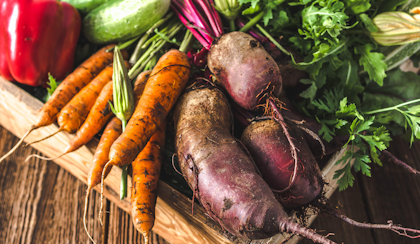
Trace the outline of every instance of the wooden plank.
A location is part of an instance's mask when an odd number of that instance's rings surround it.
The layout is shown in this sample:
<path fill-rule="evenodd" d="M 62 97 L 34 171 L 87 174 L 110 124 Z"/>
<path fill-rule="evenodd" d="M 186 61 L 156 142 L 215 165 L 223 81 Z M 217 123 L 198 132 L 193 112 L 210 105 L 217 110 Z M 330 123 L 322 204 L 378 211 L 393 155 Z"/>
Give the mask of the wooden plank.
<path fill-rule="evenodd" d="M 85 232 L 82 219 L 83 215 L 85 194 L 87 186 L 56 164 L 39 160 L 34 158 L 25 163 L 25 159 L 29 154 L 40 153 L 30 147 L 25 148 L 21 147 L 16 153 L 10 156 L 9 160 L 0 164 L 1 203 L 0 208 L 0 243 L 82 243 L 90 244 L 91 242 Z M 104 227 L 99 224 L 98 217 L 100 199 L 99 194 L 93 192 L 90 197 L 87 223 L 88 229 L 97 243 L 113 243 L 104 238 Z M 1 126 L 0 128 L 0 153 L 4 154 L 11 149 L 18 139 Z M 168 243 L 163 239 L 152 232 L 151 244 Z"/>
<path fill-rule="evenodd" d="M 338 243 L 354 243 L 375 244 L 371 230 L 359 228 L 348 224 L 331 216 L 325 214 L 321 214 L 316 219 L 311 226 L 324 235 L 330 233 L 335 234 L 328 238 Z M 335 192 L 330 199 L 330 203 L 334 206 L 337 206 L 339 211 L 349 217 L 360 222 L 368 222 L 368 214 L 365 207 L 363 195 L 361 190 L 359 178 L 365 176 L 359 176 L 357 173 L 355 181 L 354 186 L 341 192 Z M 307 240 L 302 240 L 301 244 L 309 244 L 314 242 Z"/>
<path fill-rule="evenodd" d="M 210 227 L 189 213 L 189 209 L 181 211 L 174 206 L 174 202 L 185 202 L 186 205 L 190 205 L 188 198 L 182 195 L 176 195 L 177 199 L 172 199 L 174 190 L 163 182 L 160 182 L 156 210 L 156 221 L 153 231 L 172 243 L 187 243 L 193 240 L 197 243 L 231 243 L 228 239 L 218 233 L 218 231 Z M 17 136 L 21 138 L 35 120 L 36 114 L 42 106 L 41 102 L 13 84 L 0 77 L 0 124 Z M 93 152 L 94 146 L 89 147 L 83 147 L 75 152 L 66 155 L 53 161 L 85 183 L 87 178 L 87 171 L 93 156 Z M 116 204 L 120 208 L 129 213 L 130 211 L 130 197 L 122 201 L 118 197 L 121 171 L 118 167 L 114 167 L 105 181 L 105 197 Z M 58 156 L 65 148 L 67 144 L 73 136 L 65 133 L 60 133 L 55 136 L 45 141 L 33 145 L 33 147 L 50 157 Z M 25 140 L 27 142 L 44 137 L 56 131 L 59 128 L 54 124 L 49 126 L 36 130 Z M 129 178 L 128 197 L 131 193 L 131 179 Z M 196 209 L 201 208 L 197 205 Z M 160 196 L 166 196 L 162 199 Z M 98 190 L 97 186 L 94 190 Z"/>
<path fill-rule="evenodd" d="M 366 204 L 369 216 L 369 222 L 376 223 L 387 223 L 387 221 L 392 220 L 394 224 L 399 224 L 405 227 L 420 229 L 420 212 L 419 208 L 420 196 L 420 176 L 409 173 L 393 163 L 386 158 L 382 156 L 384 166 L 372 165 L 372 178 L 366 177 L 360 177 L 363 189 L 365 192 Z M 409 142 L 400 138 L 395 138 L 390 147 L 390 152 L 416 169 L 420 169 L 420 142 L 415 142 L 411 148 Z M 375 230 L 373 232 L 376 243 L 387 244 L 409 244 L 420 243 L 419 239 L 410 239 L 389 231 L 383 230 Z"/>
<path fill-rule="evenodd" d="M 110 203 L 109 222 L 109 226 L 108 243 L 117 244 L 144 244 L 143 236 L 133 227 L 131 216 L 122 210 L 114 203 Z M 169 243 L 154 233 L 151 233 L 149 242 L 152 243 L 169 244 Z"/>

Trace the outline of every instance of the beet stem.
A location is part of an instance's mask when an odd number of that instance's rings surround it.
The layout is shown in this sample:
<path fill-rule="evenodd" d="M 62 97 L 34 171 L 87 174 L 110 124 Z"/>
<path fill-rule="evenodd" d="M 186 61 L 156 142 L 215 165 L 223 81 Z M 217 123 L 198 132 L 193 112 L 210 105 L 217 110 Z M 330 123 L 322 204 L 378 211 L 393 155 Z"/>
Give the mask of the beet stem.
<path fill-rule="evenodd" d="M 299 126 L 301 125 L 296 124 L 297 127 L 302 130 L 309 134 L 309 135 L 313 137 L 312 138 L 316 140 L 320 143 L 322 150 L 323 155 L 326 155 L 326 151 L 325 146 L 322 141 L 318 135 L 308 128 L 304 126 Z"/>
<path fill-rule="evenodd" d="M 388 151 L 386 150 L 384 150 L 380 152 L 382 152 L 394 161 L 397 165 L 401 166 L 405 169 L 414 174 L 420 174 L 420 171 L 417 170 L 413 168 L 398 158 Z"/>
<path fill-rule="evenodd" d="M 282 126 L 283 130 L 283 132 L 288 140 L 290 146 L 291 152 L 293 158 L 295 163 L 294 168 L 294 172 L 291 180 L 289 186 L 288 186 L 282 190 L 277 192 L 281 193 L 286 191 L 290 189 L 294 182 L 297 174 L 298 159 L 297 156 L 297 149 L 293 142 L 286 125 L 284 121 L 284 119 L 275 103 L 274 103 L 272 98 L 269 98 L 269 100 L 270 104 L 274 111 L 273 116 L 276 121 Z"/>
<path fill-rule="evenodd" d="M 362 223 L 354 220 L 340 213 L 337 209 L 333 208 L 330 204 L 326 203 L 321 203 L 316 201 L 312 203 L 315 207 L 322 211 L 335 217 L 349 224 L 360 228 L 379 229 L 383 229 L 390 230 L 402 236 L 404 236 L 413 239 L 420 238 L 420 235 L 414 236 L 408 234 L 407 232 L 410 232 L 420 234 L 420 230 L 413 229 L 400 226 L 397 226 L 393 224 L 392 220 L 388 220 L 388 224 L 380 224 Z"/>
<path fill-rule="evenodd" d="M 280 231 L 299 235 L 307 238 L 317 243 L 330 244 L 336 244 L 335 242 L 326 238 L 326 237 L 319 234 L 314 231 L 314 230 L 303 227 L 298 224 L 291 219 L 287 219 L 289 220 L 283 221 L 280 224 Z"/>

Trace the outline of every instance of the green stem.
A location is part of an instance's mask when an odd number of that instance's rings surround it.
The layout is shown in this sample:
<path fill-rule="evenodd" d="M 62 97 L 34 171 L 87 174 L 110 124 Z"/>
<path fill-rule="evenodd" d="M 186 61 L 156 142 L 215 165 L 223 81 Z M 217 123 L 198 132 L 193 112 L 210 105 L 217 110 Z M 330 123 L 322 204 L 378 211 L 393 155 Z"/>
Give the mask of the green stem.
<path fill-rule="evenodd" d="M 118 46 L 120 49 L 124 49 L 128 47 L 133 43 L 139 39 L 141 37 L 139 36 L 136 37 L 130 40 L 118 45 Z"/>
<path fill-rule="evenodd" d="M 126 165 L 122 167 L 121 183 L 120 190 L 120 199 L 123 200 L 127 195 L 127 174 L 128 174 L 127 170 L 127 166 Z M 122 132 L 124 132 L 127 124 L 127 122 L 126 120 L 122 120 Z"/>
<path fill-rule="evenodd" d="M 134 80 L 134 79 L 144 68 L 157 52 L 161 50 L 167 42 L 165 40 L 161 39 L 160 39 L 150 47 L 149 48 L 136 63 L 130 70 L 128 73 L 129 77 L 130 80 Z M 179 24 L 174 27 L 176 28 L 171 28 L 171 30 L 169 33 L 168 38 L 173 38 L 181 29 L 183 25 L 184 24 L 180 23 Z"/>
<path fill-rule="evenodd" d="M 145 33 L 141 38 L 136 46 L 136 47 L 133 53 L 130 58 L 129 62 L 132 64 L 136 63 L 139 58 L 140 58 L 143 53 L 143 48 L 142 48 L 144 44 L 150 35 L 150 33 Z"/>
<path fill-rule="evenodd" d="M 265 15 L 265 11 L 262 11 L 255 16 L 238 31 L 242 32 L 246 32 L 252 27 L 258 23 L 263 17 Z M 277 0 L 279 1 L 274 1 L 274 3 L 277 7 L 278 6 L 284 2 L 286 0 Z"/>
<path fill-rule="evenodd" d="M 123 200 L 127 195 L 127 173 L 128 175 L 127 169 L 127 165 L 123 166 L 122 169 L 121 183 L 120 190 L 120 199 Z"/>
<path fill-rule="evenodd" d="M 188 29 L 185 34 L 182 42 L 180 48 L 179 46 L 179 51 L 184 52 L 184 53 L 190 51 L 188 50 L 192 40 L 192 34 Z"/>
<path fill-rule="evenodd" d="M 279 44 L 267 31 L 258 24 L 256 24 L 256 26 L 270 41 L 278 47 L 281 51 L 287 55 L 291 56 L 291 53 L 290 53 Z"/>
<path fill-rule="evenodd" d="M 266 13 L 263 11 L 261 12 L 254 17 L 239 30 L 241 32 L 246 32 L 256 24 L 257 24 L 264 15 Z"/>
<path fill-rule="evenodd" d="M 126 120 L 122 120 L 122 132 L 124 132 L 127 124 L 127 121 Z"/>
<path fill-rule="evenodd" d="M 161 36 L 157 34 L 156 34 L 150 38 L 146 41 L 142 47 L 142 48 L 146 48 L 149 44 L 156 40 L 156 39 L 161 38 Z M 161 34 L 165 34 L 165 36 L 168 32 L 168 27 L 169 26 L 165 27 L 160 31 Z"/>
<path fill-rule="evenodd" d="M 163 24 L 169 19 L 173 16 L 173 12 L 171 11 L 162 19 L 157 22 L 142 36 L 137 45 L 129 61 L 131 65 L 132 64 L 136 63 L 139 58 L 143 53 L 142 50 L 144 49 L 143 46 L 148 39 L 151 34 L 154 33 L 155 30 Z"/>
<path fill-rule="evenodd" d="M 397 108 L 408 105 L 415 103 L 420 102 L 420 99 L 416 99 L 404 103 L 398 104 L 398 105 L 386 108 L 380 109 L 375 110 L 366 112 L 363 114 L 373 114 L 377 113 L 386 112 L 394 110 L 397 110 Z"/>
<path fill-rule="evenodd" d="M 236 28 L 235 21 L 233 20 L 229 20 L 230 31 L 233 32 L 237 29 Z"/>

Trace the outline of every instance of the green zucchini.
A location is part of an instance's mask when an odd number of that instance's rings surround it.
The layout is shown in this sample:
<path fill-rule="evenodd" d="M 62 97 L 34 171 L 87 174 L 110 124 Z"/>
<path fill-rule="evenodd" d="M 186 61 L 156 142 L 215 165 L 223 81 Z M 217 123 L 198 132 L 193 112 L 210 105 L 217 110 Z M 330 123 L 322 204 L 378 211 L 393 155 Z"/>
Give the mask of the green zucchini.
<path fill-rule="evenodd" d="M 76 8 L 79 12 L 81 16 L 85 16 L 86 15 L 94 9 L 107 2 L 111 0 L 61 0 L 62 2 L 66 2 L 70 4 Z"/>
<path fill-rule="evenodd" d="M 118 42 L 126 41 L 132 38 L 140 35 L 148 30 L 155 23 L 165 15 L 169 8 L 170 4 L 170 0 L 113 0 L 96 8 L 87 15 L 83 20 L 82 30 L 85 37 L 91 42 L 99 45 Z"/>

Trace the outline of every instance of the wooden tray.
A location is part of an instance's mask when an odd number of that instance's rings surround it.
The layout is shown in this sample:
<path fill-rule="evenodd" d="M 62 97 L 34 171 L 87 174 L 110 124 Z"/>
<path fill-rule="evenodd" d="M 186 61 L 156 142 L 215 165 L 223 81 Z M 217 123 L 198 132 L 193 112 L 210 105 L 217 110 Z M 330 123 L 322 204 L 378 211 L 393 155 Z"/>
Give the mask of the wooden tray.
<path fill-rule="evenodd" d="M 222 230 L 219 226 L 206 215 L 202 207 L 194 203 L 194 215 L 191 215 L 192 204 L 191 200 L 160 180 L 159 184 L 155 224 L 153 231 L 166 240 L 174 244 L 197 243 L 201 244 L 224 243 L 249 243 L 249 241 L 236 239 Z M 43 103 L 12 83 L 0 77 L 0 124 L 8 130 L 20 138 L 28 131 Z M 93 156 L 98 140 L 94 138 L 89 144 L 75 151 L 53 161 L 81 180 L 86 183 L 87 179 L 87 172 Z M 120 201 L 118 193 L 120 184 L 121 168 L 113 167 L 111 172 L 105 181 L 105 197 L 130 214 L 130 197 Z M 34 148 L 49 157 L 55 157 L 62 153 L 73 136 L 63 132 L 47 140 L 33 145 Z M 334 172 L 340 166 L 335 166 L 335 162 L 345 153 L 345 148 L 333 155 L 322 171 L 324 179 L 328 184 L 325 195 L 328 199 L 337 187 L 336 181 L 332 179 Z M 26 142 L 45 137 L 59 128 L 54 124 L 34 131 L 26 138 Z M 288 235 L 279 234 L 271 238 L 262 240 L 252 241 L 253 244 L 262 243 L 282 243 Z M 128 178 L 128 196 L 131 196 L 131 179 Z M 287 243 L 292 244 L 299 241 L 299 237 L 295 237 Z M 308 221 L 309 226 L 317 216 L 313 216 Z M 98 186 L 95 190 L 100 191 Z"/>

